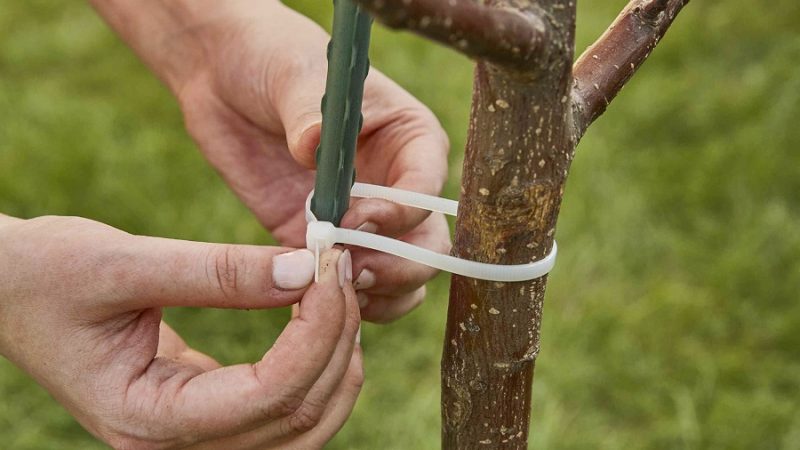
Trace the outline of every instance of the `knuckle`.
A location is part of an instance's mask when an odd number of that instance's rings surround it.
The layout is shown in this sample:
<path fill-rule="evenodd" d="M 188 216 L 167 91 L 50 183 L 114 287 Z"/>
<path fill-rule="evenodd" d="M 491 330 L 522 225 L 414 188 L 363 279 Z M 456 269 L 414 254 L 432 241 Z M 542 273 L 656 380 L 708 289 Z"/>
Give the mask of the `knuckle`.
<path fill-rule="evenodd" d="M 234 295 L 241 290 L 241 276 L 246 271 L 244 255 L 241 250 L 232 245 L 221 245 L 213 248 L 209 253 L 207 267 L 208 265 L 209 278 L 215 288 L 221 291 L 226 297 Z"/>
<path fill-rule="evenodd" d="M 279 418 L 291 417 L 293 415 L 301 408 L 304 403 L 305 398 L 301 394 L 300 389 L 291 389 L 286 392 L 278 396 L 278 398 L 271 402 L 265 410 L 265 417 L 269 420 L 273 420 Z"/>
<path fill-rule="evenodd" d="M 324 407 L 306 402 L 298 409 L 294 413 L 288 417 L 287 425 L 290 433 L 304 433 L 309 431 L 316 427 L 321 421 L 324 411 Z"/>

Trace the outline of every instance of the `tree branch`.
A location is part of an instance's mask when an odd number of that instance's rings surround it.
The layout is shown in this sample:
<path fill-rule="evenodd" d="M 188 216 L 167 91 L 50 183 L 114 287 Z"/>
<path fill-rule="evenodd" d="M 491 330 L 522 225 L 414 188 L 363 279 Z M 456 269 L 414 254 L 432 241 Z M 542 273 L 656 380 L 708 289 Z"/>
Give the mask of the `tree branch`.
<path fill-rule="evenodd" d="M 631 0 L 614 22 L 599 39 L 584 52 L 575 64 L 573 69 L 574 85 L 572 94 L 576 139 L 580 139 L 592 122 L 598 118 L 622 88 L 649 56 L 666 32 L 682 8 L 687 4 L 690 0 Z"/>
<path fill-rule="evenodd" d="M 504 66 L 529 67 L 543 49 L 548 27 L 534 11 L 521 11 L 514 9 L 487 5 L 473 0 L 355 0 L 364 9 L 390 28 L 409 30 L 454 48 L 472 58 L 487 60 Z"/>

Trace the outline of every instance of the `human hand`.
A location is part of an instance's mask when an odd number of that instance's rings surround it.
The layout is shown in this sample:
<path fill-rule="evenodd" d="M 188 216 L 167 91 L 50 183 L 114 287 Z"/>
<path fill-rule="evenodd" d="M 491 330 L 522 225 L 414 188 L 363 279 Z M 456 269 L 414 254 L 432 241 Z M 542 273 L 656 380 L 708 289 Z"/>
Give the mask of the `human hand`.
<path fill-rule="evenodd" d="M 355 340 L 360 321 L 348 253 L 333 249 L 321 256 L 320 281 L 308 287 L 314 272 L 313 256 L 306 249 L 292 253 L 283 248 L 210 244 L 135 236 L 83 218 L 45 217 L 24 221 L 0 215 L 0 351 L 48 390 L 87 430 L 116 448 L 321 448 L 339 429 L 351 411 L 362 382 L 361 351 Z M 161 319 L 161 307 L 172 306 L 261 309 L 291 305 L 300 300 L 294 317 L 271 348 L 258 363 L 222 367 L 210 357 L 192 349 Z"/>
<path fill-rule="evenodd" d="M 304 246 L 305 227 L 304 202 L 313 185 L 316 147 L 320 136 L 320 101 L 325 87 L 327 34 L 307 19 L 276 2 L 238 0 L 210 8 L 202 26 L 192 28 L 192 36 L 204 44 L 203 59 L 190 74 L 173 83 L 185 115 L 187 128 L 207 158 L 242 200 L 283 245 Z M 367 78 L 363 106 L 364 125 L 359 139 L 356 167 L 358 181 L 438 195 L 447 174 L 447 138 L 431 111 L 398 86 L 373 68 Z M 352 247 L 359 302 L 365 319 L 380 322 L 391 321 L 417 306 L 424 297 L 424 283 L 437 273 L 431 268 L 373 251 Z M 340 225 L 387 235 L 446 254 L 451 247 L 445 218 L 376 199 L 355 200 Z"/>

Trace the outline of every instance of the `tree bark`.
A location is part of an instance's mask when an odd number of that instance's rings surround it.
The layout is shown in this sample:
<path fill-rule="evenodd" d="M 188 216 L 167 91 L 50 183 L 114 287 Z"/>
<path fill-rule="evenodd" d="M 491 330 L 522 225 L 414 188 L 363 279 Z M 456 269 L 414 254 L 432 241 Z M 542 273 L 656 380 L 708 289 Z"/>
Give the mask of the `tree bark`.
<path fill-rule="evenodd" d="M 530 8 L 498 7 L 472 0 L 406 0 L 398 1 L 372 0 L 357 0 L 365 10 L 379 17 L 382 22 L 391 28 L 405 28 L 449 46 L 469 56 L 505 65 L 521 65 L 536 58 L 547 36 L 547 27 L 539 15 L 530 13 Z"/>
<path fill-rule="evenodd" d="M 631 0 L 616 21 L 572 68 L 576 1 L 542 0 L 354 0 L 392 28 L 404 28 L 434 39 L 476 59 L 472 104 L 453 254 L 462 258 L 496 264 L 521 264 L 541 259 L 550 252 L 567 174 L 578 140 L 649 55 L 688 0 Z M 442 443 L 444 449 L 527 449 L 534 365 L 539 352 L 542 311 L 547 277 L 520 283 L 496 283 L 453 275 L 442 363 Z"/>
<path fill-rule="evenodd" d="M 557 2 L 537 2 L 560 26 L 551 33 L 545 57 L 539 64 L 546 64 L 546 72 L 533 67 L 528 72 L 479 61 L 476 68 L 472 109 L 464 165 L 461 200 L 456 228 L 454 251 L 458 257 L 499 264 L 520 264 L 543 258 L 551 250 L 564 184 L 575 146 L 572 138 L 570 93 L 574 19 L 574 7 L 556 8 Z M 453 276 L 442 365 L 443 449 L 491 448 L 496 449 L 527 449 L 533 369 L 539 350 L 539 339 L 546 278 L 516 283 L 498 283 Z"/>
<path fill-rule="evenodd" d="M 592 122 L 598 118 L 622 88 L 641 66 L 663 37 L 678 14 L 690 0 L 632 0 L 623 10 L 614 22 L 602 36 L 584 52 L 575 64 L 573 72 L 575 81 L 573 91 L 575 126 L 577 138 L 580 139 Z"/>

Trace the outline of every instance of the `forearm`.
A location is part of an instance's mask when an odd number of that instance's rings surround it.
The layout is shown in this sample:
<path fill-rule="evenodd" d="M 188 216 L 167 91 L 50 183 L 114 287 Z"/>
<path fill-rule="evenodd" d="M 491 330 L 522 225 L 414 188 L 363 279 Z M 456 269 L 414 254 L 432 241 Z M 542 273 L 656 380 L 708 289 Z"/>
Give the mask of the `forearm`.
<path fill-rule="evenodd" d="M 228 1 L 210 0 L 90 0 L 91 4 L 116 32 L 175 94 L 179 93 L 182 85 L 202 71 L 211 44 L 220 37 L 217 33 L 224 32 L 225 27 L 216 26 L 230 17 L 251 10 L 259 10 L 279 6 L 279 2 L 272 0 L 232 0 Z"/>

